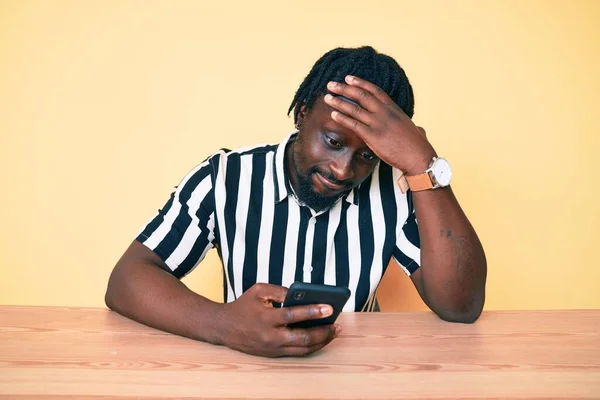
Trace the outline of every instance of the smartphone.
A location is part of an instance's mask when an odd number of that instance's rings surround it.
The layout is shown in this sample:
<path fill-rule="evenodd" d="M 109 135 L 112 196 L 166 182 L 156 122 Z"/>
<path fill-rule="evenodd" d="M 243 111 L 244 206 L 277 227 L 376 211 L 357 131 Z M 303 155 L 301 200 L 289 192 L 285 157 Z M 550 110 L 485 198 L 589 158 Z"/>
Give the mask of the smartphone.
<path fill-rule="evenodd" d="M 302 305 L 327 304 L 333 306 L 333 313 L 329 317 L 313 320 L 308 320 L 289 325 L 291 327 L 297 327 L 306 328 L 316 326 L 331 324 L 336 320 L 350 296 L 350 290 L 346 287 L 342 287 L 309 283 L 298 282 L 294 282 L 289 289 L 285 300 L 282 307 L 286 307 Z"/>

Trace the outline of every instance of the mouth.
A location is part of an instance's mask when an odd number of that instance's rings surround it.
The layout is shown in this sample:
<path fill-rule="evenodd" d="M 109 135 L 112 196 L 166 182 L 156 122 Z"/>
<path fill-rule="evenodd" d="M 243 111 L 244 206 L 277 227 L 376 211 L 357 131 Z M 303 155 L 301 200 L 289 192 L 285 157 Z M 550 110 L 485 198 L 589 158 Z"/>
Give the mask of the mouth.
<path fill-rule="evenodd" d="M 320 183 L 323 186 L 328 190 L 331 191 L 339 191 L 343 190 L 346 186 L 335 183 L 329 180 L 319 173 L 320 172 L 315 172 L 314 174 L 316 178 Z"/>

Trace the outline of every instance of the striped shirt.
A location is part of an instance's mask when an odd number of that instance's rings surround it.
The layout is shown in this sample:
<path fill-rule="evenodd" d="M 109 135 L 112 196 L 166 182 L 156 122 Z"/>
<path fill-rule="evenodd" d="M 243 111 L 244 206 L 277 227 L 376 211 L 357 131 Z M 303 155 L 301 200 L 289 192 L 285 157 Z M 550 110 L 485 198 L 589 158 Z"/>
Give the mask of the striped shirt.
<path fill-rule="evenodd" d="M 223 264 L 224 298 L 227 303 L 233 301 L 258 281 L 288 287 L 295 281 L 318 283 L 348 287 L 352 293 L 343 311 L 361 311 L 366 304 L 373 302 L 375 292 L 392 256 L 409 276 L 420 266 L 420 247 L 417 223 L 410 193 L 402 194 L 395 183 L 400 175 L 399 171 L 380 161 L 370 176 L 360 185 L 343 196 L 330 208 L 318 213 L 298 201 L 291 187 L 285 167 L 285 148 L 295 132 L 279 144 L 219 151 L 188 173 L 175 190 L 166 204 L 138 235 L 137 240 L 155 252 L 167 265 L 175 277 L 180 278 L 191 272 L 202 260 L 211 248 L 216 248 Z"/>

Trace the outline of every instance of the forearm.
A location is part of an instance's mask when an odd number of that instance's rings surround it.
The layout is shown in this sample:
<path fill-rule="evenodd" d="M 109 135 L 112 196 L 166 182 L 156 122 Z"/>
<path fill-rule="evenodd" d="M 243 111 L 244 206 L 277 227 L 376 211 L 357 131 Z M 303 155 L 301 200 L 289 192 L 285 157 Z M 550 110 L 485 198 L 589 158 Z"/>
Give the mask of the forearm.
<path fill-rule="evenodd" d="M 143 261 L 117 264 L 110 277 L 105 299 L 107 306 L 113 310 L 129 318 L 149 326 L 178 335 L 216 344 L 222 344 L 222 311 L 223 305 L 211 301 L 193 292 L 177 279 L 159 267 Z"/>
<path fill-rule="evenodd" d="M 418 221 L 421 244 L 421 265 L 419 278 L 420 291 L 429 307 L 443 319 L 464 322 L 472 322 L 478 318 L 483 308 L 485 297 L 485 284 L 487 271 L 485 255 L 476 233 L 461 208 L 450 187 L 412 193 Z"/>
<path fill-rule="evenodd" d="M 318 305 L 289 307 L 284 309 L 272 307 L 272 302 L 284 302 L 287 291 L 285 287 L 260 283 L 254 285 L 233 302 L 224 304 L 215 303 L 191 291 L 181 282 L 168 272 L 168 267 L 157 254 L 139 242 L 134 241 L 119 260 L 110 277 L 105 299 L 107 306 L 118 313 L 144 324 L 171 333 L 215 344 L 219 344 L 251 354 L 274 357 L 286 355 L 293 356 L 305 355 L 317 351 L 333 340 L 338 331 L 333 325 L 303 329 L 299 328 L 291 329 L 287 325 L 310 319 L 318 319 L 331 315 L 332 309 L 325 311 Z"/>

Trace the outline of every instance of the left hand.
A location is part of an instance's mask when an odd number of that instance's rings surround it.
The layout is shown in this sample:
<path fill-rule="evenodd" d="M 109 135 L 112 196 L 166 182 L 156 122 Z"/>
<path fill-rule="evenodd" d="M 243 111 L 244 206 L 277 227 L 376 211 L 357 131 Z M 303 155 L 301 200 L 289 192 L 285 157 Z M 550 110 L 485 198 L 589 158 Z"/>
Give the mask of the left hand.
<path fill-rule="evenodd" d="M 349 98 L 360 105 L 352 104 L 336 96 L 325 95 L 325 103 L 338 111 L 332 111 L 332 117 L 338 124 L 355 132 L 378 157 L 389 165 L 393 166 L 410 175 L 422 173 L 427 169 L 432 159 L 436 154 L 434 149 L 427 139 L 423 128 L 416 126 L 413 122 L 391 98 L 380 88 L 371 82 L 349 75 L 345 77 L 346 84 L 338 82 L 328 82 L 327 89 L 331 92 Z"/>

